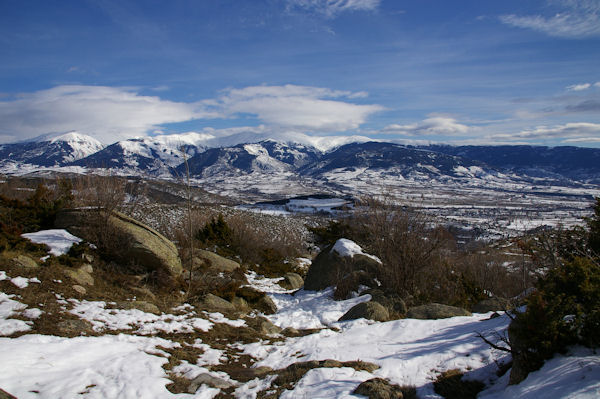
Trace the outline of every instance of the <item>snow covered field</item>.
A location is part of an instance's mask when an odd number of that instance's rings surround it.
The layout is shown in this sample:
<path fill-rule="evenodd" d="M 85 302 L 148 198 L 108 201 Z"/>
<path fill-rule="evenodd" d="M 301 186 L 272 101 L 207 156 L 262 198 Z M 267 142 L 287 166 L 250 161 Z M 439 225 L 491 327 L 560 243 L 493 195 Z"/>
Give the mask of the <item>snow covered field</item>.
<path fill-rule="evenodd" d="M 478 396 L 486 399 L 515 398 L 600 398 L 600 357 L 588 349 L 574 348 L 566 356 L 557 356 L 519 385 L 507 387 L 507 376 L 497 377 L 498 364 L 509 362 L 510 356 L 491 349 L 477 335 L 505 331 L 509 322 L 506 316 L 490 318 L 491 313 L 437 320 L 404 319 L 386 322 L 359 320 L 338 322 L 339 317 L 356 304 L 371 299 L 367 294 L 344 301 L 333 301 L 331 288 L 320 292 L 305 291 L 291 292 L 278 285 L 278 279 L 267 279 L 252 273 L 247 276 L 251 284 L 269 293 L 279 310 L 267 318 L 280 328 L 319 329 L 309 335 L 287 338 L 277 334 L 271 339 L 253 343 L 227 342 L 225 348 L 253 358 L 253 367 L 267 366 L 276 371 L 296 362 L 332 359 L 340 361 L 358 360 L 375 363 L 380 368 L 372 372 L 358 371 L 348 367 L 311 369 L 290 389 L 280 395 L 285 398 L 359 398 L 351 392 L 362 382 L 375 377 L 385 378 L 396 384 L 415 387 L 419 398 L 440 398 L 433 390 L 433 382 L 442 371 L 461 369 L 467 378 L 483 381 L 489 387 Z M 82 301 L 70 298 L 61 299 L 66 313 L 91 322 L 98 336 L 81 336 L 70 338 L 26 333 L 31 323 L 43 310 L 31 308 L 19 302 L 19 295 L 0 294 L 0 388 L 20 398 L 214 398 L 221 390 L 202 384 L 194 394 L 173 394 L 166 387 L 170 382 L 164 367 L 170 355 L 168 349 L 182 346 L 174 337 L 178 334 L 196 334 L 195 347 L 202 349 L 194 364 L 183 361 L 172 370 L 191 379 L 205 373 L 235 385 L 232 396 L 239 398 L 254 398 L 272 390 L 274 374 L 246 382 L 239 382 L 211 368 L 226 360 L 226 350 L 211 347 L 202 337 L 221 322 L 238 329 L 246 325 L 244 320 L 230 320 L 218 313 L 197 312 L 190 304 L 159 315 L 138 310 L 111 309 L 102 301 Z M 0 280 L 24 290 L 31 284 L 45 283 L 0 271 Z M 48 242 L 56 249 L 73 238 L 54 232 Z"/>

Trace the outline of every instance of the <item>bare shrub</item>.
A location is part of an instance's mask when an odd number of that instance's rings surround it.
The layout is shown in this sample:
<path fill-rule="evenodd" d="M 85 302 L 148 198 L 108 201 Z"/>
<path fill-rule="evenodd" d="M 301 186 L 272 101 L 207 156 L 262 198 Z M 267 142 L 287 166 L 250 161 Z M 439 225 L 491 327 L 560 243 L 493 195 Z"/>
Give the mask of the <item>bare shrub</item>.
<path fill-rule="evenodd" d="M 400 207 L 388 199 L 380 200 L 372 198 L 365 198 L 359 203 L 356 214 L 345 223 L 352 227 L 356 240 L 370 253 L 380 258 L 384 265 L 383 274 L 380 278 L 385 285 L 404 296 L 427 296 L 430 292 L 432 278 L 437 278 L 437 273 L 441 266 L 444 250 L 453 247 L 453 237 L 443 229 L 438 227 L 432 227 L 431 221 L 425 216 Z"/>

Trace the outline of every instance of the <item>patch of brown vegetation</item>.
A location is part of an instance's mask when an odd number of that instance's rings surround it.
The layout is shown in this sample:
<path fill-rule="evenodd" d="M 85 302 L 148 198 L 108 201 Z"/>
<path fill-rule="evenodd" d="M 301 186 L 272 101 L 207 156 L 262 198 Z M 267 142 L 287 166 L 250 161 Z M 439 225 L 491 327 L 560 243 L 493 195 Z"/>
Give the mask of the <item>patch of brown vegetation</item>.
<path fill-rule="evenodd" d="M 474 380 L 463 380 L 463 372 L 457 369 L 453 369 L 443 372 L 433 383 L 435 392 L 447 399 L 475 399 L 478 393 L 485 388 L 485 384 L 480 381 Z"/>

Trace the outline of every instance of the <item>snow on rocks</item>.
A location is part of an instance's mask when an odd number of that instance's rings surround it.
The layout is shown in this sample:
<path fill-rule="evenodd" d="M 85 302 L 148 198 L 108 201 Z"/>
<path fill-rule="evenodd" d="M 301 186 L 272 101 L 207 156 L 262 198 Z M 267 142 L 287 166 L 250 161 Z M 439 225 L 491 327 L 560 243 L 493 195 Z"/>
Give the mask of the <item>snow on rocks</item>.
<path fill-rule="evenodd" d="M 363 252 L 361 247 L 353 241 L 346 239 L 342 238 L 342 239 L 337 240 L 331 250 L 332 254 L 334 252 L 338 253 L 341 257 L 348 257 L 352 258 L 356 255 L 363 255 L 375 260 L 381 264 L 381 260 L 377 257 L 373 255 L 367 254 Z"/>
<path fill-rule="evenodd" d="M 47 244 L 50 248 L 50 255 L 59 256 L 67 253 L 73 244 L 81 242 L 82 240 L 63 229 L 51 229 L 49 230 L 44 230 L 32 233 L 22 234 L 22 237 L 30 239 L 32 242 L 40 244 Z"/>
<path fill-rule="evenodd" d="M 343 301 L 335 301 L 333 298 L 333 287 L 322 291 L 308 291 L 300 290 L 293 296 L 286 294 L 275 293 L 270 295 L 278 309 L 278 312 L 272 315 L 265 316 L 273 323 L 279 327 L 284 328 L 309 329 L 324 328 L 334 323 L 351 308 L 359 303 L 369 301 L 371 296 L 367 295 Z"/>

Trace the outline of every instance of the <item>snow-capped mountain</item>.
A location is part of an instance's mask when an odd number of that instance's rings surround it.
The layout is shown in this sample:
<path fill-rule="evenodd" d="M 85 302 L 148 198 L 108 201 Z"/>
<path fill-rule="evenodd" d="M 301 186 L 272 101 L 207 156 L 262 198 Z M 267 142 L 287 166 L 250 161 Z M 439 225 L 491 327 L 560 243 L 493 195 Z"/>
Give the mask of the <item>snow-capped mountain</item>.
<path fill-rule="evenodd" d="M 176 167 L 184 162 L 184 156 L 191 157 L 206 149 L 205 142 L 213 138 L 213 136 L 195 133 L 188 133 L 176 135 L 164 135 L 152 137 L 136 138 L 120 141 L 109 146 L 87 157 L 74 162 L 73 165 L 91 168 L 99 168 L 122 169 L 125 173 L 135 174 L 139 173 L 160 176 L 170 175 Z"/>
<path fill-rule="evenodd" d="M 219 174 L 234 175 L 247 174 L 257 172 L 264 172 L 273 173 L 294 171 L 303 166 L 316 161 L 322 153 L 313 147 L 307 146 L 301 144 L 283 143 L 272 140 L 267 140 L 258 143 L 246 144 L 240 144 L 232 147 L 212 148 L 200 153 L 189 159 L 188 164 L 191 175 L 196 176 L 214 176 Z M 177 171 L 185 174 L 185 165 L 180 165 Z"/>
<path fill-rule="evenodd" d="M 123 140 L 105 147 L 92 137 L 77 132 L 44 136 L 32 141 L 0 145 L 0 170 L 6 173 L 17 173 L 21 170 L 31 171 L 38 167 L 76 166 L 86 168 L 108 168 L 119 174 L 161 177 L 180 176 L 185 173 L 184 150 L 192 177 L 235 176 L 282 173 L 288 175 L 328 180 L 350 179 L 361 174 L 367 181 L 374 174 L 421 181 L 432 179 L 440 180 L 510 176 L 531 181 L 539 179 L 567 184 L 571 182 L 600 184 L 600 149 L 571 147 L 511 146 L 457 146 L 435 145 L 419 147 L 373 141 L 361 136 L 317 137 L 291 132 L 277 133 L 278 140 L 268 139 L 268 131 L 241 131 L 222 137 L 210 132 L 164 135 Z"/>
<path fill-rule="evenodd" d="M 0 164 L 4 165 L 8 163 L 29 164 L 48 167 L 55 166 L 64 166 L 78 160 L 86 157 L 99 151 L 104 147 L 102 143 L 90 136 L 76 132 L 70 132 L 60 135 L 45 135 L 29 141 L 0 145 Z"/>

